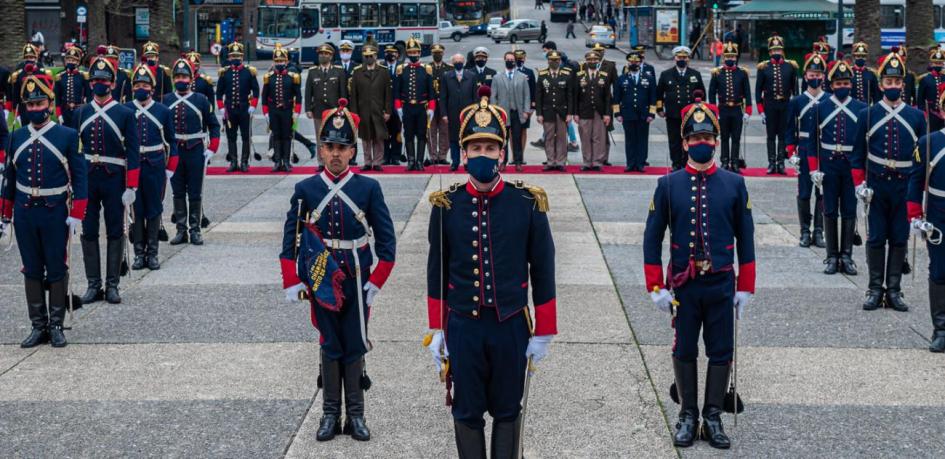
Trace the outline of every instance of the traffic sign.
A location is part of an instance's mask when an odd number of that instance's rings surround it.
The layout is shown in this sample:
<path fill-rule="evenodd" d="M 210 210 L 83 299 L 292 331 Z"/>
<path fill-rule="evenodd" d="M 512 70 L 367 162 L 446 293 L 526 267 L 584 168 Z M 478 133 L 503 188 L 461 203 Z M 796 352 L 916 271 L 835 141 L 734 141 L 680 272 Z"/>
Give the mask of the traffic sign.
<path fill-rule="evenodd" d="M 87 11 L 88 13 L 87 7 L 83 5 L 79 5 L 76 9 L 76 23 L 86 23 L 87 19 Z"/>
<path fill-rule="evenodd" d="M 211 54 L 215 56 L 219 56 L 221 51 L 222 51 L 222 47 L 220 43 L 215 43 L 211 46 L 210 50 Z"/>

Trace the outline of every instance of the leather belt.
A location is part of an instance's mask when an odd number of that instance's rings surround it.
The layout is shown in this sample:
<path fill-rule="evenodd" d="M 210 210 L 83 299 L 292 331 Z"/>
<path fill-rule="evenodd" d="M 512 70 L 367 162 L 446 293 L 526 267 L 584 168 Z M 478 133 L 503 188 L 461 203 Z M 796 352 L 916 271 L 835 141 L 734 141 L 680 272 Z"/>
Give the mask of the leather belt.
<path fill-rule="evenodd" d="M 882 158 L 877 156 L 872 153 L 868 153 L 868 159 L 873 162 L 884 166 L 890 168 L 908 168 L 913 166 L 913 161 L 900 161 L 892 159 Z"/>
<path fill-rule="evenodd" d="M 98 154 L 85 154 L 85 159 L 91 162 L 92 164 L 105 163 L 126 167 L 127 163 L 126 159 L 105 156 L 101 156 Z"/>
<path fill-rule="evenodd" d="M 323 242 L 327 248 L 334 250 L 351 250 L 368 245 L 369 239 L 367 235 L 366 235 L 354 240 L 329 239 L 323 238 Z"/>
<path fill-rule="evenodd" d="M 54 196 L 59 195 L 68 191 L 68 186 L 66 185 L 60 187 L 48 188 L 28 187 L 17 182 L 16 187 L 17 190 L 28 195 L 33 198 Z"/>

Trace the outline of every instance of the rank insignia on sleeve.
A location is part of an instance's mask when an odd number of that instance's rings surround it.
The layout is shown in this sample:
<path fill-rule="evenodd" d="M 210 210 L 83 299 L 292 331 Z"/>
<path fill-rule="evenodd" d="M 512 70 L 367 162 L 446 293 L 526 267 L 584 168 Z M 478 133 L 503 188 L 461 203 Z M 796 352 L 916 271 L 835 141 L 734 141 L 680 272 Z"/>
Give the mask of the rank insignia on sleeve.
<path fill-rule="evenodd" d="M 652 198 L 649 207 L 649 211 L 651 212 L 655 211 L 655 204 Z"/>
<path fill-rule="evenodd" d="M 752 206 L 750 198 L 747 198 L 746 205 L 746 209 L 751 210 L 752 208 Z"/>

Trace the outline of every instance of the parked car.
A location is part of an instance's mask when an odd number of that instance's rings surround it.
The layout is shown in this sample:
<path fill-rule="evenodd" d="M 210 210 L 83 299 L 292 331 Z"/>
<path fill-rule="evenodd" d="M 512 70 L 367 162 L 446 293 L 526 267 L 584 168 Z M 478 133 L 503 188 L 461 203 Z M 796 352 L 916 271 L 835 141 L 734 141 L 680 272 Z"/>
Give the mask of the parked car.
<path fill-rule="evenodd" d="M 452 41 L 458 42 L 469 33 L 469 27 L 461 25 L 454 25 L 449 21 L 440 21 L 438 27 L 439 39 L 442 40 L 448 38 L 454 39 Z"/>
<path fill-rule="evenodd" d="M 570 19 L 577 21 L 578 6 L 576 0 L 551 0 L 550 17 L 550 22 L 566 22 Z"/>
<path fill-rule="evenodd" d="M 527 43 L 533 40 L 544 43 L 546 36 L 541 33 L 541 26 L 539 20 L 527 19 L 520 19 L 507 22 L 500 27 L 492 31 L 492 38 L 497 43 L 507 40 L 511 43 L 515 43 L 521 40 Z"/>
<path fill-rule="evenodd" d="M 481 23 L 470 27 L 469 30 L 468 35 L 486 35 L 487 33 L 488 23 Z"/>
<path fill-rule="evenodd" d="M 491 36 L 493 31 L 497 28 L 501 26 L 505 21 L 502 17 L 494 17 L 489 19 L 486 30 L 488 36 Z"/>
<path fill-rule="evenodd" d="M 586 47 L 592 47 L 594 44 L 599 43 L 603 46 L 611 48 L 615 47 L 616 35 L 609 25 L 595 25 L 588 31 L 588 35 L 586 39 Z"/>

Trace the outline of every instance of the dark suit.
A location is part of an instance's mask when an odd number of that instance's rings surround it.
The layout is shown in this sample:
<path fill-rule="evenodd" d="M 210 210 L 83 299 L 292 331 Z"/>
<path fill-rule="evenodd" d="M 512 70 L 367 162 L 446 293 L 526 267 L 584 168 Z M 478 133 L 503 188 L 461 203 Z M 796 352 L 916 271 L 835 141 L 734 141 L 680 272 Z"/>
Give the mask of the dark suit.
<path fill-rule="evenodd" d="M 439 106 L 443 108 L 448 118 L 449 136 L 452 165 L 459 165 L 460 150 L 459 143 L 459 116 L 461 111 L 468 106 L 475 103 L 478 87 L 476 75 L 472 70 L 462 70 L 462 82 L 458 81 L 456 70 L 445 73 L 441 79 Z"/>
<path fill-rule="evenodd" d="M 682 73 L 675 66 L 663 71 L 658 78 L 656 98 L 658 112 L 665 112 L 667 135 L 673 169 L 681 169 L 686 164 L 686 156 L 682 149 L 681 126 L 682 117 L 681 112 L 683 108 L 694 102 L 693 92 L 697 89 L 705 93 L 705 87 L 699 72 L 687 67 Z"/>

